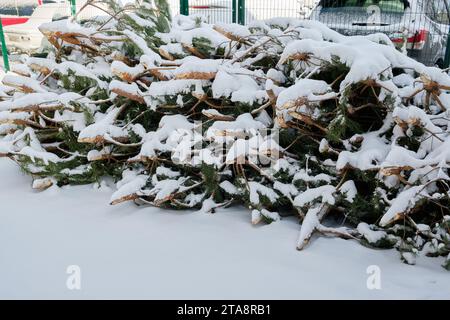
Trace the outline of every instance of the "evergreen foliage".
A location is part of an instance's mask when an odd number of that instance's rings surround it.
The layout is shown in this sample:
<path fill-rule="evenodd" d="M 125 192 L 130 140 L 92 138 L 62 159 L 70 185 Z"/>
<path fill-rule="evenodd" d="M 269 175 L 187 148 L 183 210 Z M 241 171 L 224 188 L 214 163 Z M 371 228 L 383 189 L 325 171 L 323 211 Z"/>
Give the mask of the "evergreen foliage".
<path fill-rule="evenodd" d="M 235 204 L 246 205 L 252 212 L 252 223 L 272 223 L 287 215 L 297 215 L 302 223 L 297 247 L 300 251 L 307 245 L 314 232 L 356 240 L 369 247 L 399 249 L 403 262 L 413 264 L 418 254 L 446 258 L 444 267 L 449 270 L 450 236 L 449 190 L 450 130 L 450 77 L 440 69 L 425 67 L 397 51 L 386 37 L 375 35 L 364 37 L 344 37 L 316 22 L 285 19 L 258 21 L 247 27 L 231 24 L 209 25 L 198 17 L 171 16 L 166 0 L 140 0 L 123 8 L 112 0 L 103 0 L 108 16 L 81 22 L 72 19 L 43 24 L 40 29 L 54 47 L 45 57 L 22 57 L 22 63 L 4 78 L 0 90 L 0 156 L 9 157 L 34 179 L 33 187 L 41 190 L 54 185 L 72 185 L 99 182 L 106 177 L 112 177 L 118 186 L 110 201 L 114 205 L 128 201 L 165 208 L 198 209 L 208 212 Z M 327 216 L 337 216 L 342 225 L 330 227 L 323 224 Z"/>

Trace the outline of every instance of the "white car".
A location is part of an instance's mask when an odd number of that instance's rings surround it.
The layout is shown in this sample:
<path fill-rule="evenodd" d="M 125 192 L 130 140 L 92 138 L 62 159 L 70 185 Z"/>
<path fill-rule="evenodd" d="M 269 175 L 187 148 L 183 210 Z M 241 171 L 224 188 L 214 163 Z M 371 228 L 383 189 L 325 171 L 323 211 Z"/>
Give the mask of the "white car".
<path fill-rule="evenodd" d="M 40 4 L 37 0 L 25 0 L 21 1 L 13 0 L 0 0 L 0 17 L 2 20 L 2 25 L 5 26 L 23 23 L 27 21 L 33 12 L 36 7 Z"/>
<path fill-rule="evenodd" d="M 245 0 L 245 22 L 248 23 L 253 21 L 273 18 L 278 17 L 303 18 L 308 17 L 312 10 L 318 2 L 318 0 Z M 211 23 L 221 22 L 230 23 L 233 21 L 233 1 L 227 0 L 189 0 L 189 15 L 200 14 L 206 18 L 206 22 Z M 169 0 L 173 14 L 179 13 L 180 4 L 180 0 Z"/>
<path fill-rule="evenodd" d="M 444 58 L 450 26 L 450 0 L 327 0 L 321 0 L 311 15 L 311 19 L 319 21 L 331 28 L 343 34 L 350 35 L 361 35 L 380 32 L 387 34 L 393 42 L 407 50 L 408 55 L 425 64 L 430 65 L 444 66 Z"/>
<path fill-rule="evenodd" d="M 50 22 L 56 20 L 70 17 L 71 12 L 70 5 L 67 1 L 60 3 L 50 3 L 41 5 L 36 8 L 26 23 L 12 25 L 4 27 L 5 38 L 8 50 L 14 52 L 25 52 L 30 53 L 38 51 L 46 45 L 46 40 L 38 28 L 41 24 Z M 88 7 L 80 13 L 79 18 L 84 19 L 90 18 L 96 16 L 106 15 L 102 10 L 92 7 Z M 76 6 L 79 11 L 85 0 L 78 0 Z"/>

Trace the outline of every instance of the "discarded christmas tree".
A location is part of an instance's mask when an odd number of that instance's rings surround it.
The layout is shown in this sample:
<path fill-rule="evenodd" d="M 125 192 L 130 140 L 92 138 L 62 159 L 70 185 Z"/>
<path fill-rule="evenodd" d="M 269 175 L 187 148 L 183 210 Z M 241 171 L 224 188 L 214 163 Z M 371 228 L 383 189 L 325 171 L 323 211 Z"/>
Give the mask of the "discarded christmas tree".
<path fill-rule="evenodd" d="M 447 256 L 446 269 L 450 250 L 449 176 L 450 142 L 448 110 L 450 106 L 450 78 L 443 70 L 423 66 L 397 50 L 386 35 L 378 34 L 362 37 L 345 37 L 316 22 L 284 19 L 255 22 L 247 27 L 234 24 L 205 24 L 200 17 L 177 17 L 171 22 L 166 1 L 144 1 L 132 6 L 120 7 L 113 1 L 102 1 L 108 5 L 104 19 L 77 22 L 77 17 L 42 25 L 40 29 L 53 47 L 46 58 L 24 57 L 3 80 L 0 92 L 0 155 L 11 159 L 34 178 L 33 187 L 40 190 L 56 185 L 95 183 L 106 177 L 116 178 L 118 190 L 112 195 L 111 204 L 133 201 L 139 204 L 182 209 L 198 208 L 209 213 L 220 207 L 243 204 L 251 210 L 251 223 L 272 222 L 286 215 L 297 215 L 302 223 L 297 248 L 303 250 L 314 233 L 357 240 L 368 246 L 399 249 L 405 262 L 412 263 L 420 251 L 429 256 Z M 326 216 L 338 218 L 339 227 L 325 225 Z M 101 1 L 92 1 L 87 4 L 99 6 Z"/>

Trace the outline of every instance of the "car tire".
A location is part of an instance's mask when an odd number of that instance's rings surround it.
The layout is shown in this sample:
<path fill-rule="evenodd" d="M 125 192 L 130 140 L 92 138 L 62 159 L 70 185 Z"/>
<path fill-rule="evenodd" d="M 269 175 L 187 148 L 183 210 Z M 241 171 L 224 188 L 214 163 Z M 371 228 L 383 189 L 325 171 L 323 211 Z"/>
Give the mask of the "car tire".
<path fill-rule="evenodd" d="M 444 68 L 444 63 L 445 63 L 443 59 L 442 58 L 438 59 L 435 63 L 435 66 L 442 69 Z"/>

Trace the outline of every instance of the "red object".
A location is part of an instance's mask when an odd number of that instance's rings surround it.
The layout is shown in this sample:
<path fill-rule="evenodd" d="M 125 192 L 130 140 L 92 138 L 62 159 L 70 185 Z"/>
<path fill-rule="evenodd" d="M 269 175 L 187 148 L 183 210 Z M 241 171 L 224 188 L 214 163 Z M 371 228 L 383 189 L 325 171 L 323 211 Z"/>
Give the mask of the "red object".
<path fill-rule="evenodd" d="M 428 37 L 428 31 L 426 30 L 420 30 L 416 32 L 414 36 L 410 37 L 408 37 L 407 42 L 409 44 L 415 47 L 413 48 L 415 49 L 422 49 L 426 42 Z M 393 38 L 395 39 L 391 39 L 393 43 L 403 43 L 404 40 L 401 38 Z"/>
<path fill-rule="evenodd" d="M 223 6 L 219 6 L 215 5 L 211 6 L 207 5 L 194 5 L 189 7 L 192 9 L 225 9 L 228 7 Z"/>
<path fill-rule="evenodd" d="M 38 1 L 38 5 L 42 5 L 44 3 L 42 1 L 44 0 L 36 0 Z"/>
<path fill-rule="evenodd" d="M 1 21 L 3 26 L 13 25 L 17 24 L 21 24 L 27 22 L 29 18 L 27 17 L 7 17 L 3 16 L 2 18 L 1 16 Z"/>

